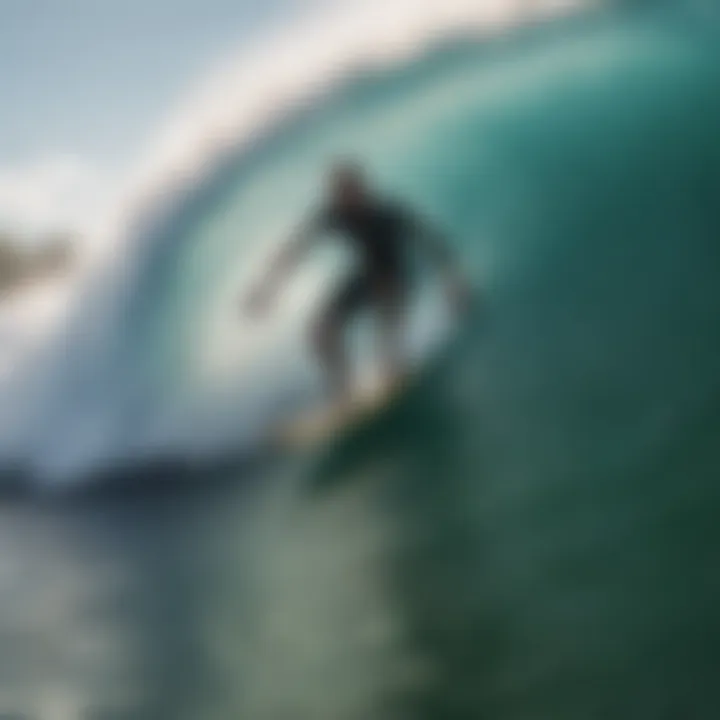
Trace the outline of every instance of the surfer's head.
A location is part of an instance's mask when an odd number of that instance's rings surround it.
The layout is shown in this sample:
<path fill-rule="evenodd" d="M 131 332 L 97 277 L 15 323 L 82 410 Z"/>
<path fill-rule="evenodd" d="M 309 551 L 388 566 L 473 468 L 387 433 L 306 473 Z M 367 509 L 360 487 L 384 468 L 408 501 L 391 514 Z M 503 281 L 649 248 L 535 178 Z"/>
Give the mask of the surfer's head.
<path fill-rule="evenodd" d="M 334 163 L 330 168 L 328 180 L 328 190 L 330 201 L 333 206 L 349 209 L 355 208 L 363 205 L 367 199 L 368 193 L 365 175 L 361 165 L 352 161 L 345 160 Z"/>

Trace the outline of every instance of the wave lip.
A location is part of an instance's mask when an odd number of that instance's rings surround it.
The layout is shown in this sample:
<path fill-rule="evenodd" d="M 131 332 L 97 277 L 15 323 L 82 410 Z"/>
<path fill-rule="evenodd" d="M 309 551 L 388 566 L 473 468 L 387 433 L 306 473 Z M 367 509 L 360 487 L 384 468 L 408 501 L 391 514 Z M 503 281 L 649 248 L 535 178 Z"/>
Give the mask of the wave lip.
<path fill-rule="evenodd" d="M 187 100 L 175 109 L 134 173 L 132 196 L 146 204 L 166 199 L 199 180 L 225 152 L 253 145 L 293 112 L 317 101 L 358 75 L 413 60 L 435 44 L 464 37 L 489 36 L 518 25 L 544 19 L 592 4 L 589 0 L 498 0 L 378 0 L 351 7 L 346 5 L 308 15 L 244 48 L 238 55 L 229 58 L 188 94 Z"/>

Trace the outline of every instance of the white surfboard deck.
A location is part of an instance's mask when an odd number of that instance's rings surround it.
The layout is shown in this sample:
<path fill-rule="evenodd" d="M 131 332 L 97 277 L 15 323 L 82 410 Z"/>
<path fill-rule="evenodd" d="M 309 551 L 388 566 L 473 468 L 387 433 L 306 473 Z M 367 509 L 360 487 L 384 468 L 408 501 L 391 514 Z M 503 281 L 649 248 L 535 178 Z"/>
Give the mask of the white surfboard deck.
<path fill-rule="evenodd" d="M 357 390 L 349 400 L 341 404 L 328 404 L 312 409 L 283 425 L 277 430 L 276 439 L 281 447 L 292 448 L 300 448 L 320 443 L 335 436 L 341 436 L 377 414 L 392 403 L 407 386 L 411 375 L 407 374 L 391 381 L 379 382 L 370 387 Z"/>

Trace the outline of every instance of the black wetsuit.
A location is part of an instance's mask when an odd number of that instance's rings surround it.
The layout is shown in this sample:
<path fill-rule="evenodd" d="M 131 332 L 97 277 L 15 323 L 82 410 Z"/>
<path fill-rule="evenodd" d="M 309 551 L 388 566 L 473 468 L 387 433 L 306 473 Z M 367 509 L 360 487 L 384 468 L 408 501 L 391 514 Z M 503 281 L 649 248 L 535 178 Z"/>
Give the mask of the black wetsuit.
<path fill-rule="evenodd" d="M 341 321 L 347 316 L 367 305 L 375 305 L 384 310 L 392 309 L 399 310 L 406 302 L 411 280 L 411 270 L 408 245 L 412 240 L 422 235 L 424 240 L 430 241 L 429 235 L 416 216 L 404 206 L 390 201 L 374 200 L 361 208 L 347 210 L 332 208 L 323 209 L 316 216 L 313 223 L 315 232 L 338 233 L 351 244 L 359 259 L 359 268 L 349 279 L 338 288 L 327 310 L 327 319 Z M 447 247 L 435 237 L 428 244 L 439 261 L 448 261 Z"/>

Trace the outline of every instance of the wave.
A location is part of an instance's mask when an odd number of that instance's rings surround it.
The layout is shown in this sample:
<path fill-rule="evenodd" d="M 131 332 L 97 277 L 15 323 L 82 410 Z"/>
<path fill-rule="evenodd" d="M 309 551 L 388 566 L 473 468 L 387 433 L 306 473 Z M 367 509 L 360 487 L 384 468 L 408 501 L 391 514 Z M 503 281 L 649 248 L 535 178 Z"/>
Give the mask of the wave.
<path fill-rule="evenodd" d="M 322 13 L 294 20 L 289 27 L 244 48 L 241 54 L 226 61 L 193 91 L 186 102 L 176 109 L 136 172 L 133 194 L 142 198 L 141 205 L 155 205 L 200 182 L 225 154 L 259 142 L 281 123 L 287 123 L 289 117 L 363 75 L 412 61 L 432 47 L 461 39 L 495 35 L 514 26 L 535 21 L 590 4 L 581 0 L 541 0 L 531 3 L 502 0 L 478 3 L 473 0 L 452 0 L 438 4 L 429 0 L 394 0 L 390 2 L 364 3 L 362 7 L 342 5 L 334 10 L 323 7 Z"/>
<path fill-rule="evenodd" d="M 208 209 L 244 169 L 248 178 L 257 177 L 258 164 L 251 161 L 285 133 L 302 125 L 302 119 L 367 78 L 382 78 L 392 67 L 411 67 L 432 48 L 499 33 L 509 27 L 562 13 L 581 4 L 568 1 L 478 3 L 474 0 L 424 1 L 400 0 L 323 10 L 257 42 L 223 64 L 174 111 L 138 165 L 116 207 L 97 230 L 96 254 L 89 258 L 68 319 L 47 336 L 43 347 L 16 369 L 4 392 L 6 411 L 0 419 L 0 451 L 5 458 L 29 463 L 37 480 L 52 484 L 72 481 L 96 467 L 158 453 L 215 453 L 243 438 L 248 444 L 258 429 L 254 410 L 279 401 L 258 390 L 252 359 L 236 363 L 234 374 L 244 375 L 229 395 L 225 386 L 214 392 L 206 387 L 189 401 L 179 377 L 170 391 L 157 377 L 171 372 L 172 352 L 159 359 L 148 356 L 149 335 L 158 331 L 146 316 L 161 317 L 160 323 L 183 326 L 188 320 L 179 304 L 165 293 L 168 272 L 184 261 L 177 236 L 212 214 Z M 290 392 L 299 369 L 278 364 L 274 371 L 285 393 Z M 264 227 L 262 240 L 243 250 L 246 256 L 265 253 L 272 233 Z M 264 344 L 265 357 L 277 351 L 279 331 Z M 298 290 L 297 298 L 308 298 L 313 281 Z M 294 199 L 298 209 L 307 201 L 307 193 Z M 284 321 L 291 324 L 297 316 L 291 312 Z"/>

